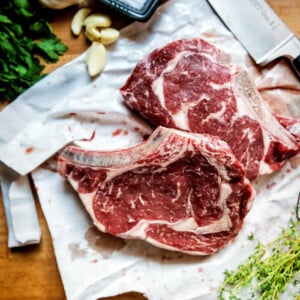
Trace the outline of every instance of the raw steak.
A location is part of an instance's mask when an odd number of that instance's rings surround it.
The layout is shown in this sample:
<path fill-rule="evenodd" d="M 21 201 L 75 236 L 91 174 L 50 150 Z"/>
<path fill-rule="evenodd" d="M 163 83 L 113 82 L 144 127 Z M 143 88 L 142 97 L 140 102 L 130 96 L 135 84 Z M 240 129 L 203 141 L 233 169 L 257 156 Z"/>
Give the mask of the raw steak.
<path fill-rule="evenodd" d="M 61 175 L 67 178 L 80 197 L 98 229 L 116 236 L 129 239 L 141 239 L 161 248 L 178 251 L 195 255 L 206 255 L 211 254 L 223 247 L 237 235 L 251 204 L 254 194 L 253 190 L 245 176 L 243 166 L 237 161 L 228 145 L 217 137 L 209 135 L 195 134 L 173 129 L 158 127 L 147 141 L 129 149 L 107 152 L 89 151 L 73 146 L 67 147 L 60 156 L 58 160 L 58 169 Z"/>
<path fill-rule="evenodd" d="M 138 63 L 126 83 L 121 89 L 125 103 L 131 108 L 137 111 L 146 119 L 156 126 L 160 125 L 198 133 L 206 133 L 218 136 L 229 144 L 238 160 L 244 165 L 248 179 L 252 180 L 261 174 L 269 173 L 281 168 L 288 158 L 299 152 L 299 146 L 296 140 L 276 119 L 264 104 L 250 77 L 246 71 L 232 63 L 230 57 L 214 46 L 201 39 L 183 39 L 171 43 L 160 49 L 155 50 L 147 57 Z"/>
<path fill-rule="evenodd" d="M 298 142 L 299 144 L 300 142 L 300 121 L 297 119 L 290 117 L 279 115 L 275 115 L 276 118 L 281 125 L 293 135 Z"/>

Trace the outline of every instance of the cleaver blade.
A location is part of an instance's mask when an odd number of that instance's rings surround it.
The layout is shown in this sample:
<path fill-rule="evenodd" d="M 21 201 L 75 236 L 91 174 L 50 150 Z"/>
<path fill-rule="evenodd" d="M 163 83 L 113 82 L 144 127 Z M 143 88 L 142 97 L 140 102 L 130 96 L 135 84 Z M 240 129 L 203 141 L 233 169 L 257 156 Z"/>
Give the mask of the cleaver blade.
<path fill-rule="evenodd" d="M 246 50 L 255 61 L 259 65 L 263 66 L 280 57 L 285 57 L 289 59 L 297 75 L 300 77 L 300 42 L 293 32 L 288 28 L 267 3 L 263 0 L 208 0 L 208 1 L 217 14 Z"/>

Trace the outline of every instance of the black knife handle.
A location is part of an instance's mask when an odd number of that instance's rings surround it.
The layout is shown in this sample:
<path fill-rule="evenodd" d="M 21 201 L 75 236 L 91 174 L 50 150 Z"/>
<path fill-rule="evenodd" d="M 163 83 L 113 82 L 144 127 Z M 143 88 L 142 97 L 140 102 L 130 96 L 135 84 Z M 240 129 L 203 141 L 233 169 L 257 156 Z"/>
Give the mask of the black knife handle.
<path fill-rule="evenodd" d="M 300 55 L 298 55 L 293 61 L 293 63 L 292 61 L 295 70 L 298 76 L 300 77 Z"/>

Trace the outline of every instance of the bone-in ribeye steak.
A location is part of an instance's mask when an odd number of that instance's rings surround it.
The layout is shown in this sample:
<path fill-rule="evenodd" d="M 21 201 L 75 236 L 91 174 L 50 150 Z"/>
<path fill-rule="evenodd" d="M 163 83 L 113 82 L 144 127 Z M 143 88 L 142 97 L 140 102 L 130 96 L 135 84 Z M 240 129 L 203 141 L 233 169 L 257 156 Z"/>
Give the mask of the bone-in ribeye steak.
<path fill-rule="evenodd" d="M 253 198 L 253 190 L 245 176 L 244 168 L 232 153 L 230 147 L 218 137 L 204 134 L 195 134 L 173 129 L 158 127 L 147 141 L 128 149 L 108 152 L 89 151 L 73 146 L 68 146 L 58 158 L 58 169 L 61 175 L 67 178 L 73 187 L 79 194 L 82 201 L 99 230 L 124 238 L 145 240 L 154 245 L 163 248 L 198 255 L 212 254 L 225 245 L 235 237 L 239 231 Z"/>
<path fill-rule="evenodd" d="M 232 63 L 230 57 L 214 46 L 201 39 L 184 39 L 171 43 L 160 49 L 155 50 L 147 57 L 139 62 L 121 90 L 125 103 L 131 108 L 137 111 L 152 124 L 194 132 L 216 135 L 229 144 L 238 160 L 244 165 L 248 179 L 252 180 L 261 174 L 269 173 L 281 168 L 288 157 L 295 155 L 300 150 L 296 140 L 286 129 L 282 127 L 263 102 L 247 72 Z"/>

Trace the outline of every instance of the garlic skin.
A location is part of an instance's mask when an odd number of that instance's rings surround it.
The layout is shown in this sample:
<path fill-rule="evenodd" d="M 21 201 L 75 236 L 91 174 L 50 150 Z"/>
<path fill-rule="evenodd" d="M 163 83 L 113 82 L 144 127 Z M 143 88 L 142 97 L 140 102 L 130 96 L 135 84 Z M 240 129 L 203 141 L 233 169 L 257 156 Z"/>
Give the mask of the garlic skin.
<path fill-rule="evenodd" d="M 82 5 L 84 4 L 84 0 L 39 0 L 39 2 L 44 6 L 53 9 L 58 9 L 58 10 L 62 9 L 75 5 Z"/>

